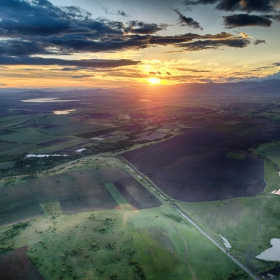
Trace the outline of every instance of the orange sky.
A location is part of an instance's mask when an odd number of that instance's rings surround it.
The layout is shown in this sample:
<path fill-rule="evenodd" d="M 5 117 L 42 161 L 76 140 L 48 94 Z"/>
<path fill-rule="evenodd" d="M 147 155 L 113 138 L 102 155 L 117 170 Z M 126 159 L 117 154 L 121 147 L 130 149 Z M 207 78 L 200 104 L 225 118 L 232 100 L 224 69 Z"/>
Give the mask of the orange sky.
<path fill-rule="evenodd" d="M 214 5 L 204 5 L 208 0 L 173 1 L 170 8 L 170 1 L 162 0 L 147 1 L 105 0 L 100 3 L 86 0 L 68 0 L 66 8 L 64 0 L 54 0 L 41 2 L 31 1 L 10 0 L 1 4 L 0 41 L 0 67 L 1 87 L 115 87 L 142 84 L 166 85 L 179 83 L 202 82 L 233 82 L 243 80 L 256 80 L 266 78 L 280 78 L 279 29 L 279 12 L 274 0 L 258 1 L 263 5 L 256 6 L 253 0 L 236 0 L 235 7 L 225 7 L 226 0 L 214 0 Z"/>

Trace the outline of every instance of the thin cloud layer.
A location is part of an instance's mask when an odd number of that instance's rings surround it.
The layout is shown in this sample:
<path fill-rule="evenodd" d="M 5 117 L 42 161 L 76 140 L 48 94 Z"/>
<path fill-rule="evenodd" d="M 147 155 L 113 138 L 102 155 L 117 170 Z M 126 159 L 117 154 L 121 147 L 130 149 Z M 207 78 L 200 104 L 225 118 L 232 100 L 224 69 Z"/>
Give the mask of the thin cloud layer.
<path fill-rule="evenodd" d="M 32 57 L 25 56 L 19 57 L 12 57 L 0 56 L 0 60 L 2 65 L 46 65 L 73 66 L 77 66 L 83 68 L 91 67 L 94 68 L 111 68 L 124 66 L 131 65 L 136 65 L 140 63 L 140 61 L 124 60 L 93 60 L 95 59 L 89 60 L 67 60 L 50 58 Z M 69 70 L 74 70 L 71 68 L 69 68 Z"/>

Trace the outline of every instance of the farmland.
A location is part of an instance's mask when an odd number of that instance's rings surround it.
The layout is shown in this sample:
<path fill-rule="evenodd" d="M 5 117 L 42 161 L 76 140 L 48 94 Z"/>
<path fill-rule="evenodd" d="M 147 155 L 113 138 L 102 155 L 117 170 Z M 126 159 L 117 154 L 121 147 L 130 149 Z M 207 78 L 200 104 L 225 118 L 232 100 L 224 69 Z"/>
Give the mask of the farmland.
<path fill-rule="evenodd" d="M 148 146 L 139 150 L 130 151 L 122 154 L 125 158 L 132 162 L 140 171 L 147 175 L 169 196 L 176 199 L 187 201 L 204 201 L 224 199 L 247 196 L 254 196 L 262 192 L 265 186 L 264 179 L 264 168 L 262 160 L 247 152 L 243 151 L 242 154 L 237 150 L 229 147 L 234 147 L 240 143 L 246 145 L 241 142 L 230 142 L 226 141 L 228 136 L 221 133 L 206 131 L 191 131 L 161 143 Z M 241 154 L 242 160 L 239 159 Z"/>
<path fill-rule="evenodd" d="M 110 192 L 105 183 L 116 181 L 116 188 L 124 197 L 132 207 L 139 209 L 155 207 L 161 204 L 147 189 L 140 184 L 125 171 L 120 168 L 105 167 L 97 169 L 91 169 L 75 170 L 50 176 L 26 180 L 25 182 L 13 184 L 8 184 L 0 189 L 0 202 L 1 206 L 0 211 L 0 222 L 1 226 L 11 223 L 18 222 L 40 216 L 47 212 L 50 205 L 57 203 L 56 209 L 64 214 L 73 213 L 95 209 L 115 209 L 118 205 L 119 200 L 115 200 L 111 190 Z"/>
<path fill-rule="evenodd" d="M 56 102 L 21 102 L 14 93 L 1 97 L 0 110 L 0 278 L 13 279 L 11 265 L 16 268 L 21 264 L 16 260 L 22 260 L 26 269 L 16 279 L 177 279 L 250 279 L 239 267 L 171 206 L 177 205 L 220 245 L 224 246 L 219 234 L 227 239 L 232 246 L 230 253 L 256 274 L 265 276 L 277 270 L 277 264 L 256 259 L 255 256 L 270 247 L 270 239 L 279 237 L 279 197 L 270 193 L 280 188 L 280 144 L 279 115 L 274 95 L 271 99 L 257 98 L 254 104 L 248 96 L 237 95 L 177 93 L 173 91 L 147 94 L 140 90 L 131 95 L 130 89 L 121 88 L 121 91 L 80 90 L 77 98 L 77 91 L 43 92 L 32 91 L 20 92 L 22 99 L 52 98 Z M 25 158 L 29 154 L 59 154 L 63 156 Z"/>

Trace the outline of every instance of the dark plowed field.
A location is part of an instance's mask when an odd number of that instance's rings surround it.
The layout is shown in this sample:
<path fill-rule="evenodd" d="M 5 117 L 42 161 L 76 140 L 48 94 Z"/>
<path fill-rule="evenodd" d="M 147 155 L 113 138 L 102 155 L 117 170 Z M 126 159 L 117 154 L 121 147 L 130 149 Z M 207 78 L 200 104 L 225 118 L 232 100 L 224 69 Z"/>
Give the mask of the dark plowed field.
<path fill-rule="evenodd" d="M 53 140 L 47 142 L 41 143 L 38 145 L 45 147 L 45 146 L 49 146 L 57 144 L 71 140 L 73 139 L 69 137 L 64 137 L 62 138 L 61 138 Z"/>
<path fill-rule="evenodd" d="M 40 274 L 37 269 L 26 255 L 27 250 L 27 246 L 20 248 L 15 251 L 10 252 L 0 256 L 0 279 L 3 280 L 44 280 L 42 276 Z"/>
<path fill-rule="evenodd" d="M 44 214 L 44 212 L 36 198 L 32 193 L 27 183 L 21 183 L 23 184 L 12 185 L 0 188 L 0 226 L 12 223 L 19 222 L 19 221 L 34 218 L 40 216 Z"/>
<path fill-rule="evenodd" d="M 185 201 L 196 201 L 194 202 L 227 199 L 237 197 L 254 196 L 262 192 L 265 186 L 263 178 L 264 174 L 264 167 L 263 163 L 260 159 L 246 151 L 250 147 L 248 139 L 237 136 L 231 137 L 227 134 L 213 131 L 201 130 L 202 131 L 190 130 L 188 133 L 175 137 L 164 142 L 159 143 L 143 148 L 125 153 L 122 155 L 134 165 L 142 172 L 146 174 L 168 195 L 173 198 Z M 245 154 L 245 159 L 239 159 L 226 157 L 229 152 L 234 153 L 241 153 Z"/>
<path fill-rule="evenodd" d="M 117 181 L 122 183 L 124 187 L 124 191 L 126 191 L 140 204 L 139 209 L 145 208 L 154 207 L 160 204 L 156 198 L 143 187 L 125 171 L 120 168 L 111 168 L 107 167 L 98 169 L 78 170 L 43 178 L 38 178 L 29 180 L 25 183 L 10 185 L 0 188 L 0 226 L 1 226 L 44 215 L 44 212 L 40 204 L 51 202 L 59 202 L 63 213 L 72 213 L 85 211 L 93 209 L 115 209 L 118 205 L 102 183 Z"/>
<path fill-rule="evenodd" d="M 25 183 L 10 185 L 0 188 L 0 226 L 44 215 L 44 212 L 40 205 L 42 203 L 60 201 L 62 210 L 67 213 L 81 211 L 88 209 L 114 209 L 117 205 L 102 183 L 109 181 L 120 180 L 128 175 L 125 171 L 119 168 L 102 168 L 98 170 L 91 170 L 73 171 L 58 175 L 48 177 L 29 180 Z"/>
<path fill-rule="evenodd" d="M 132 178 L 125 178 L 127 179 L 122 179 L 121 182 L 114 182 L 114 184 L 117 188 L 131 205 L 137 209 L 142 209 L 154 207 L 158 206 L 162 203 L 138 182 Z"/>

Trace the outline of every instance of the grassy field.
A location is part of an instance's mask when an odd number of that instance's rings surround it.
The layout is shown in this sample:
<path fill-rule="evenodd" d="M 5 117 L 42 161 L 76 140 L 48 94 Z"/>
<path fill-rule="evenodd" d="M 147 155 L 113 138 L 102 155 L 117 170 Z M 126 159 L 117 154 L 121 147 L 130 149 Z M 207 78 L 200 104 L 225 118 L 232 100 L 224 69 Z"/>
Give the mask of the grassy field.
<path fill-rule="evenodd" d="M 154 209 L 136 211 L 114 210 L 85 212 L 71 215 L 47 216 L 33 220 L 18 229 L 8 227 L 0 229 L 1 249 L 28 246 L 27 254 L 45 279 L 176 279 L 226 279 L 231 272 L 239 271 L 235 264 L 203 236 L 192 226 L 185 222 L 180 221 L 177 213 L 167 204 Z"/>
<path fill-rule="evenodd" d="M 65 149 L 73 146 L 80 145 L 87 145 L 88 141 L 86 141 L 83 139 L 78 138 L 74 137 L 68 137 L 66 141 L 62 141 L 59 143 L 45 146 L 43 145 L 38 148 L 31 151 L 31 152 L 36 154 L 45 153 L 53 153 L 57 151 Z"/>
<path fill-rule="evenodd" d="M 104 183 L 104 184 L 106 188 L 114 199 L 121 209 L 126 210 L 133 210 L 132 206 L 129 203 L 112 182 L 108 183 Z"/>
<path fill-rule="evenodd" d="M 21 143 L 36 144 L 52 140 L 58 137 L 56 136 L 40 132 L 39 130 L 30 128 L 28 129 L 22 129 L 10 134 L 6 134 L 0 135 L 0 139 L 3 140 L 9 141 L 13 141 L 16 139 L 20 140 Z"/>
<path fill-rule="evenodd" d="M 134 241 L 136 245 L 140 260 L 142 264 L 145 269 L 146 275 L 148 279 L 152 279 L 163 278 L 171 276 L 177 276 L 180 278 L 183 274 L 186 277 L 188 271 L 185 264 L 183 260 L 180 260 L 174 249 L 172 244 L 166 233 L 163 228 L 157 227 L 149 228 L 144 230 L 140 230 L 134 233 Z"/>
<path fill-rule="evenodd" d="M 269 143 L 258 146 L 254 153 L 256 155 L 263 159 L 264 163 L 264 171 L 265 169 L 264 177 L 266 184 L 265 192 L 271 193 L 270 192 L 280 188 L 280 177 L 278 173 L 280 170 L 280 143 L 278 142 L 272 142 L 274 143 Z"/>
<path fill-rule="evenodd" d="M 254 258 L 259 254 L 266 249 L 270 247 L 270 238 L 279 237 L 280 227 L 280 199 L 276 196 L 259 196 L 254 198 L 242 198 L 220 201 L 196 203 L 177 203 L 188 214 L 205 230 L 218 241 L 222 244 L 218 234 L 220 234 L 228 240 L 232 246 L 231 252 L 246 265 L 256 272 L 266 268 L 268 264 L 263 261 Z"/>

